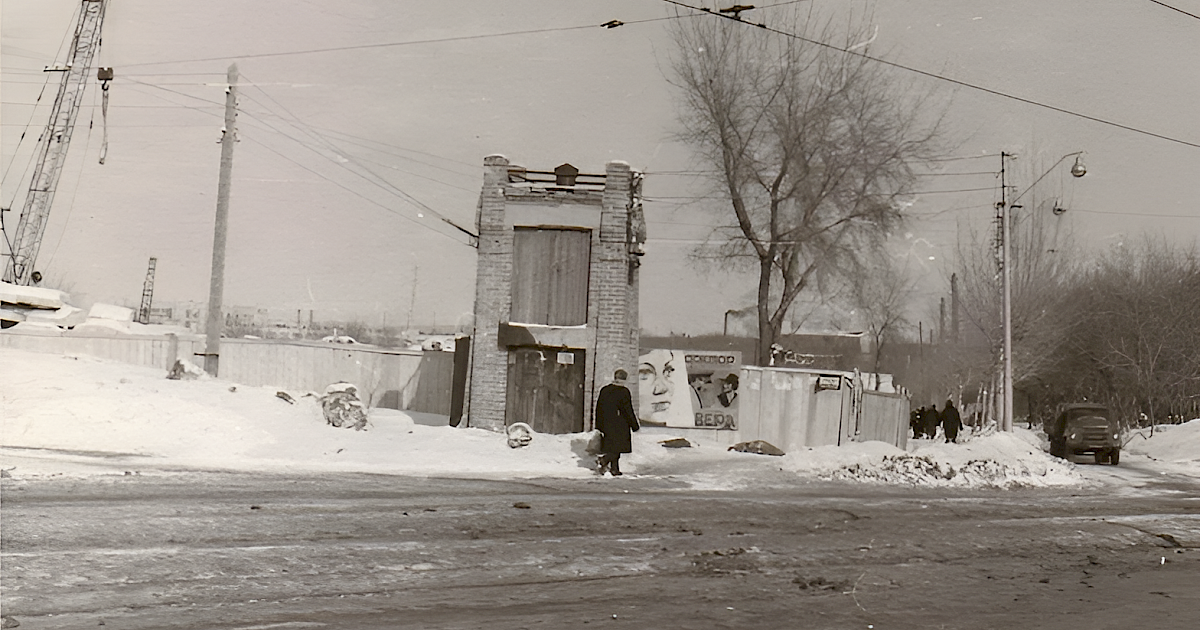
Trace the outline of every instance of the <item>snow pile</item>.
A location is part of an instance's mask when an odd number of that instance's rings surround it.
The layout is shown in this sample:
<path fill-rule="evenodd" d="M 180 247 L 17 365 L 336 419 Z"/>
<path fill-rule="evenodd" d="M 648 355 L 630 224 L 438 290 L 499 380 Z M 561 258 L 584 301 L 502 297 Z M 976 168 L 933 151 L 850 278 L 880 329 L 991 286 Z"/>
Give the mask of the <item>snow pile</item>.
<path fill-rule="evenodd" d="M 336 472 L 503 478 L 587 478 L 593 476 L 594 456 L 587 454 L 588 433 L 561 435 L 532 433 L 528 446 L 509 448 L 506 433 L 447 426 L 445 417 L 376 408 L 369 410 L 369 431 L 348 431 L 327 425 L 317 393 L 245 386 L 210 377 L 167 379 L 167 371 L 94 359 L 0 348 L 0 440 L 6 476 L 81 475 L 180 469 L 227 469 L 243 471 Z M 699 489 L 730 490 L 798 480 L 780 470 L 807 478 L 944 487 L 999 487 L 1071 485 L 1083 482 L 1073 464 L 1047 456 L 1040 448 L 1038 435 L 1020 428 L 1012 433 L 961 436 L 959 445 L 912 439 L 908 452 L 878 441 L 807 449 L 776 457 L 726 451 L 725 445 L 694 444 L 692 448 L 664 448 L 660 442 L 681 437 L 670 431 L 650 427 L 633 435 L 634 452 L 621 460 L 627 475 L 671 478 Z M 1194 462 L 1169 466 L 1197 469 L 1200 446 L 1200 421 L 1164 431 L 1131 447 L 1159 459 Z"/>
<path fill-rule="evenodd" d="M 1130 453 L 1144 455 L 1154 460 L 1178 463 L 1200 462 L 1200 417 L 1179 425 L 1160 425 L 1155 428 L 1152 437 L 1150 429 L 1141 429 L 1127 436 L 1125 450 Z"/>
<path fill-rule="evenodd" d="M 278 388 L 240 386 L 215 378 L 168 380 L 165 370 L 114 363 L 82 356 L 70 357 L 0 348 L 1 445 L 5 448 L 5 468 L 11 476 L 80 472 L 83 460 L 123 469 L 176 467 L 262 471 L 338 471 L 450 476 L 493 475 L 519 477 L 591 475 L 591 458 L 572 451 L 571 436 L 536 434 L 530 445 L 518 451 L 508 448 L 503 435 L 480 429 L 417 425 L 408 413 L 385 409 L 370 410 L 370 431 L 343 431 L 327 426 L 317 395 L 293 391 L 294 405 L 277 396 Z"/>
<path fill-rule="evenodd" d="M 996 433 L 965 438 L 959 443 L 942 443 L 917 439 L 910 442 L 911 453 L 882 442 L 871 441 L 840 446 L 826 446 L 789 454 L 784 457 L 785 467 L 797 472 L 815 475 L 822 479 L 944 487 L 1009 487 L 1075 485 L 1083 482 L 1083 478 L 1070 463 L 1050 457 L 1037 446 L 1038 438 L 1027 430 L 1015 429 L 1013 433 Z"/>

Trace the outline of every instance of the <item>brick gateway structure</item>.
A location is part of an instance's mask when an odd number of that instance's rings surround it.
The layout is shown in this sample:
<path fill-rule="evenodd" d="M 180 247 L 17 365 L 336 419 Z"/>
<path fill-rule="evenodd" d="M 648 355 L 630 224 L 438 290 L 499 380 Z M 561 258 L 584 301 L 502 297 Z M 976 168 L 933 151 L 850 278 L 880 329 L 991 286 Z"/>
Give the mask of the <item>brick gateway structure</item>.
<path fill-rule="evenodd" d="M 470 426 L 499 430 L 515 422 L 527 422 L 538 432 L 567 433 L 591 429 L 595 395 L 619 367 L 636 377 L 640 329 L 638 315 L 638 270 L 646 231 L 640 200 L 640 177 L 625 162 L 609 162 L 603 175 L 583 174 L 567 163 L 551 171 L 533 171 L 512 164 L 503 156 L 493 155 L 484 159 L 485 173 L 477 219 L 479 238 L 474 336 L 472 342 L 467 416 Z M 636 401 L 636 378 L 630 382 Z"/>

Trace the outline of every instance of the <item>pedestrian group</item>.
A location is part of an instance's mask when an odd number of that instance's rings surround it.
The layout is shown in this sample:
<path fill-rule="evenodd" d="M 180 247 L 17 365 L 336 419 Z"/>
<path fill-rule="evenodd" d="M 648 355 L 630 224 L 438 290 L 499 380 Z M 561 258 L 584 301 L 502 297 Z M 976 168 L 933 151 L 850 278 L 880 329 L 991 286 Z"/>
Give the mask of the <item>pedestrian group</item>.
<path fill-rule="evenodd" d="M 938 426 L 942 427 L 946 442 L 957 442 L 957 437 L 962 425 L 961 417 L 952 400 L 948 399 L 942 411 L 937 410 L 936 404 L 932 404 L 927 408 L 923 406 L 910 412 L 910 427 L 913 432 L 913 438 L 927 437 L 931 439 L 936 436 Z"/>

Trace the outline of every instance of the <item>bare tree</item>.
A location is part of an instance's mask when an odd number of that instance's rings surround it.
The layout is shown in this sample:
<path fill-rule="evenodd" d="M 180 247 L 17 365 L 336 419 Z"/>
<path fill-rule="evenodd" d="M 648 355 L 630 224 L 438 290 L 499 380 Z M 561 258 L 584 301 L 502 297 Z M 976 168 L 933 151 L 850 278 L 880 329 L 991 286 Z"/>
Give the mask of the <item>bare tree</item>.
<path fill-rule="evenodd" d="M 915 180 L 912 166 L 935 155 L 938 120 L 930 120 L 924 97 L 904 88 L 882 67 L 863 57 L 757 28 L 753 25 L 706 15 L 673 22 L 672 84 L 678 87 L 683 138 L 714 173 L 712 181 L 732 211 L 734 223 L 719 231 L 709 254 L 729 264 L 757 267 L 758 363 L 764 364 L 798 295 L 847 269 L 860 252 L 877 247 L 902 218 L 896 198 L 911 191 Z M 866 28 L 841 29 L 813 14 L 780 11 L 757 17 L 810 41 L 842 42 L 841 49 L 866 50 Z"/>
<path fill-rule="evenodd" d="M 878 390 L 880 385 L 880 364 L 884 346 L 897 337 L 908 322 L 907 316 L 916 281 L 906 265 L 899 264 L 884 252 L 867 259 L 850 288 L 851 301 L 872 342 L 874 383 L 874 389 Z"/>
<path fill-rule="evenodd" d="M 1080 254 L 1072 233 L 1061 228 L 1061 220 L 1051 212 L 1054 202 L 1033 194 L 1024 208 L 1010 209 L 1010 276 L 1012 331 L 1013 387 L 1034 399 L 1056 378 L 1069 354 L 1067 350 L 1082 313 L 1072 303 L 1072 292 L 1078 283 Z M 965 338 L 982 340 L 989 352 L 978 353 L 970 341 L 956 350 L 951 360 L 961 362 L 954 370 L 960 374 L 998 374 L 1002 364 L 1002 337 L 1000 272 L 993 235 L 967 231 L 959 240 L 957 272 L 960 279 L 961 313 L 971 332 Z"/>
<path fill-rule="evenodd" d="M 1092 377 L 1094 389 L 1099 389 L 1119 406 L 1143 409 L 1152 421 L 1200 395 L 1200 289 L 1200 264 L 1194 251 L 1172 246 L 1164 239 L 1147 238 L 1138 244 L 1116 248 L 1098 262 L 1086 286 L 1087 321 L 1075 337 L 1079 346 L 1091 359 L 1098 373 Z"/>

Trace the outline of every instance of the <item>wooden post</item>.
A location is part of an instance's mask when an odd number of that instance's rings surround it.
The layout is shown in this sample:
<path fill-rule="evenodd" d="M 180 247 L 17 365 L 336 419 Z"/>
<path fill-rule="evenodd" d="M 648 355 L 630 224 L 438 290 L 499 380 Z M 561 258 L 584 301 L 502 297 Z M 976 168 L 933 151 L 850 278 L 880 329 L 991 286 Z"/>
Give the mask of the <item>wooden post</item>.
<path fill-rule="evenodd" d="M 223 294 L 227 227 L 233 152 L 236 135 L 237 82 L 238 72 L 236 63 L 228 67 L 228 81 L 223 134 L 221 140 L 221 152 L 214 235 L 210 289 L 206 327 L 205 372 L 217 377 L 219 368 L 220 339 L 223 327 L 222 302 Z"/>

